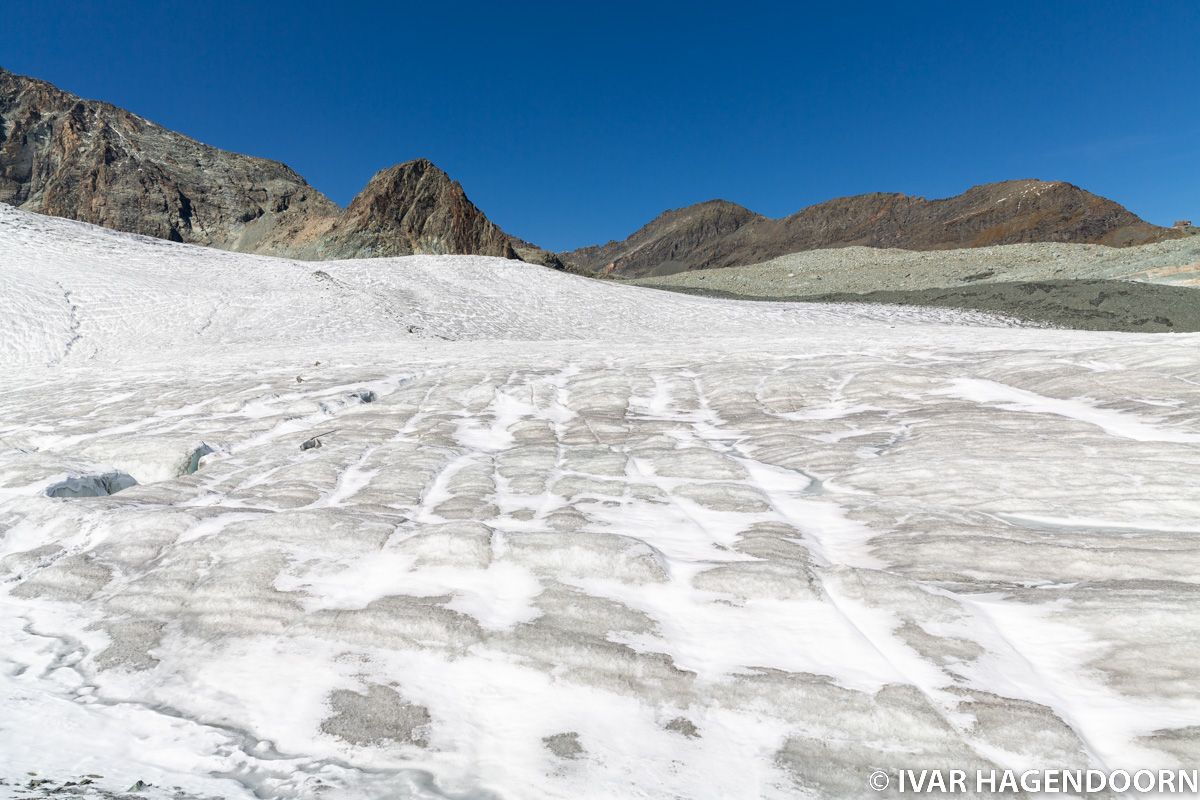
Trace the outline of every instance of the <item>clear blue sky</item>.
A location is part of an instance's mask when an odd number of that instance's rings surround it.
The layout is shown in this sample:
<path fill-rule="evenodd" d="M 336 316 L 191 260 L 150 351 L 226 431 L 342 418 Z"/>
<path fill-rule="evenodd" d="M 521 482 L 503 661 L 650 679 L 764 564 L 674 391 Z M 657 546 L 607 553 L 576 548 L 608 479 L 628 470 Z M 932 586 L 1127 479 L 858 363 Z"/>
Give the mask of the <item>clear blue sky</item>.
<path fill-rule="evenodd" d="M 835 196 L 871 191 L 900 191 L 934 198 L 955 194 L 975 183 L 1025 177 L 1067 180 L 1119 201 L 1151 221 L 1165 225 L 1183 216 L 1200 222 L 1200 2 L 1114 2 L 794 3 L 512 2 L 335 3 L 325 2 L 68 3 L 44 0 L 5 5 L 0 66 L 51 81 L 80 95 L 107 100 L 215 146 L 285 161 L 338 203 L 346 204 L 377 169 L 417 157 L 429 157 L 462 183 L 473 201 L 507 231 L 556 250 L 623 237 L 661 211 L 720 196 L 775 217 Z"/>

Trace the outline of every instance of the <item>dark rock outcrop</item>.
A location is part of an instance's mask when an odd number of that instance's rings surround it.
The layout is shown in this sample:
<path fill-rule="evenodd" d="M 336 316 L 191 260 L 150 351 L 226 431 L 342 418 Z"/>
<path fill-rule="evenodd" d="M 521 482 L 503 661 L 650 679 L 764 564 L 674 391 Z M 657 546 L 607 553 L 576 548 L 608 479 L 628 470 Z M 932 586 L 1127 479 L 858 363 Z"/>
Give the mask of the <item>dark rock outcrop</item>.
<path fill-rule="evenodd" d="M 1115 203 L 1064 182 L 1021 180 L 976 186 L 957 196 L 933 201 L 901 194 L 868 194 L 836 199 L 806 208 L 784 219 L 764 218 L 730 203 L 713 201 L 666 213 L 621 242 L 559 254 L 566 263 L 583 271 L 632 277 L 750 264 L 802 250 L 857 245 L 929 250 L 1047 241 L 1130 246 L 1174 237 L 1179 233 L 1152 225 Z"/>
<path fill-rule="evenodd" d="M 556 253 L 544 249 L 513 236 L 511 241 L 518 258 L 524 261 L 562 271 L 575 271 L 565 264 Z"/>
<path fill-rule="evenodd" d="M 46 488 L 45 493 L 47 497 L 62 498 L 102 497 L 112 495 L 138 484 L 137 480 L 126 473 L 118 471 L 100 473 L 73 475 L 54 483 Z"/>

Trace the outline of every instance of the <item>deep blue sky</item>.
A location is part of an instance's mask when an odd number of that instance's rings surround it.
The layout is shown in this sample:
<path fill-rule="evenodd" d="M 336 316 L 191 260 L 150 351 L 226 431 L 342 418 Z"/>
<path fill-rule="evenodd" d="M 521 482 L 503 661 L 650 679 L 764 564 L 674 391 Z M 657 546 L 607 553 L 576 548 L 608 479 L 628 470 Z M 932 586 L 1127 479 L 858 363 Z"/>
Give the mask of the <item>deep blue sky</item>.
<path fill-rule="evenodd" d="M 1185 216 L 1200 223 L 1200 2 L 1135 2 L 773 3 L 503 3 L 497 2 L 347 3 L 316 2 L 72 3 L 43 0 L 5 5 L 0 66 L 50 81 L 85 97 L 104 99 L 215 146 L 285 161 L 338 203 L 346 204 L 376 170 L 414 157 L 428 156 L 463 184 L 472 200 L 509 232 L 558 250 L 623 237 L 664 209 L 722 196 L 774 217 L 832 197 L 868 191 L 897 191 L 934 197 L 953 195 L 975 183 L 1025 177 L 1067 180 L 1116 200 L 1159 225 Z"/>

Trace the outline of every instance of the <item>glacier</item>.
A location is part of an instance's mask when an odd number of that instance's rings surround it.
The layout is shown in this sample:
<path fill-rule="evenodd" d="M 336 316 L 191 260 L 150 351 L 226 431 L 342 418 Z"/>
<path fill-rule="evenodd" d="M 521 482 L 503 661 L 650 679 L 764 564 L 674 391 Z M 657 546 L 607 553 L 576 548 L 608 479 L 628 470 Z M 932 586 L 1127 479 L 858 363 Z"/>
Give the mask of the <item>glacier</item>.
<path fill-rule="evenodd" d="M 898 795 L 866 790 L 873 769 L 1195 768 L 1200 757 L 1200 335 L 1139 335 L 1039 329 L 989 315 L 917 308 L 742 302 L 663 293 L 492 258 L 444 256 L 311 263 L 229 253 L 124 234 L 0 207 L 0 797 L 105 796 L 257 798 L 830 798 Z M 126 475 L 97 497 L 52 490 Z"/>

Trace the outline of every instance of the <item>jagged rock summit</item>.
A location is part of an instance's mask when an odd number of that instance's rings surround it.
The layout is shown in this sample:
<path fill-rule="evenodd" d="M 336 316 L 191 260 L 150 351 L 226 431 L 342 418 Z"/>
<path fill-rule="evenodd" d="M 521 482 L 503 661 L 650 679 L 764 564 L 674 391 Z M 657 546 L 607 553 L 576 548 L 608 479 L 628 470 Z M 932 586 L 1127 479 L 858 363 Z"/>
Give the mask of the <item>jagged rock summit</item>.
<path fill-rule="evenodd" d="M 347 208 L 307 242 L 297 242 L 297 253 L 307 257 L 324 259 L 395 256 L 414 254 L 475 254 L 514 259 L 518 257 L 511 238 L 487 218 L 467 197 L 461 185 L 427 159 L 416 159 L 378 172 Z"/>
<path fill-rule="evenodd" d="M 1129 246 L 1171 238 L 1182 234 L 1147 223 L 1117 203 L 1061 181 L 1016 180 L 976 186 L 955 197 L 933 200 L 896 193 L 874 193 L 841 198 L 811 206 L 783 219 L 769 219 L 726 201 L 711 201 L 664 213 L 625 240 L 559 254 L 563 261 L 581 271 L 635 277 L 756 263 L 790 253 L 815 249 L 859 245 L 917 250 L 932 250 L 1034 242 L 1063 242 Z"/>
<path fill-rule="evenodd" d="M 307 184 L 301 176 L 281 163 L 220 150 L 171 131 L 108 103 L 81 99 L 47 83 L 0 69 L 0 201 L 27 210 L 84 221 L 123 231 L 241 252 L 321 259 L 429 254 L 470 254 L 518 258 L 562 268 L 554 255 L 505 233 L 470 202 L 460 185 L 425 158 L 381 170 L 345 210 Z"/>

